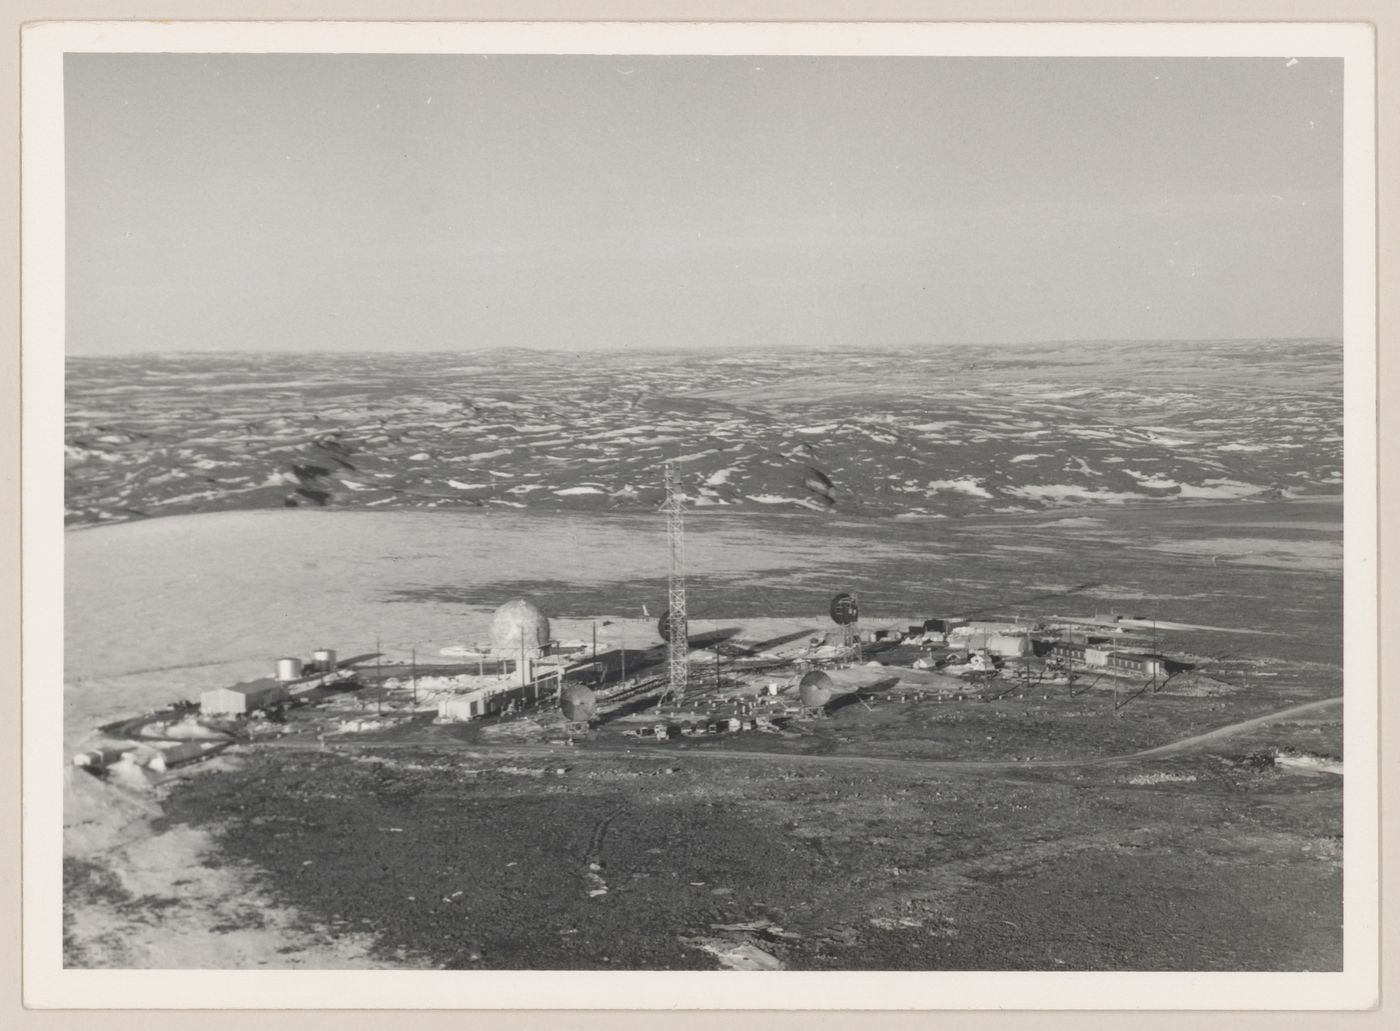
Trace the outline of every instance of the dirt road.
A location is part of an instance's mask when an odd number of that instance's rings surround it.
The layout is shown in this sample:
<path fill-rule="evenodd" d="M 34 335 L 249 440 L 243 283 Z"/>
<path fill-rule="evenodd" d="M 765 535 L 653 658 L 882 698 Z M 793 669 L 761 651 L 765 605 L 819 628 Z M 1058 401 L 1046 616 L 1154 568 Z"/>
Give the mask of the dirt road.
<path fill-rule="evenodd" d="M 893 767 L 941 771 L 980 772 L 1122 764 L 1180 753 L 1253 730 L 1260 726 L 1341 704 L 1342 698 L 1336 697 L 1296 705 L 1152 748 L 1122 755 L 1059 759 L 991 760 L 933 760 L 729 749 L 721 746 L 697 748 L 684 744 L 637 747 L 576 747 L 513 742 L 498 744 L 460 744 L 463 754 L 483 758 L 505 755 L 532 756 L 620 756 L 664 760 L 684 758 L 716 759 L 724 761 L 776 761 L 864 767 Z M 376 751 L 456 745 L 445 741 L 376 741 L 327 739 L 327 749 Z M 306 742 L 283 739 L 264 743 L 273 747 L 310 750 L 319 747 Z"/>

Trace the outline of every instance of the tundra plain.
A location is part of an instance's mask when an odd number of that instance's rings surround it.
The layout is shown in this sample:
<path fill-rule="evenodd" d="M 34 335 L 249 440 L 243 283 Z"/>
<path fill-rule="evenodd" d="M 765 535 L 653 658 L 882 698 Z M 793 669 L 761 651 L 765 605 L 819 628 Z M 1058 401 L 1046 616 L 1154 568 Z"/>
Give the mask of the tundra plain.
<path fill-rule="evenodd" d="M 440 663 L 443 650 L 480 640 L 496 604 L 526 594 L 550 615 L 556 634 L 654 654 L 666 583 L 665 532 L 654 507 L 663 459 L 678 461 L 688 493 L 691 629 L 748 639 L 830 630 L 826 601 L 852 590 L 871 619 L 918 621 L 928 616 L 1037 619 L 1119 612 L 1189 627 L 1161 632 L 1161 649 L 1209 680 L 1211 690 L 1149 690 L 1118 709 L 1108 689 L 984 687 L 937 702 L 885 692 L 775 733 L 643 742 L 604 725 L 567 743 L 486 724 L 432 726 L 430 714 L 323 744 L 294 736 L 239 746 L 204 764 L 133 782 L 65 770 L 65 962 L 74 967 L 344 967 L 606 969 L 1324 970 L 1341 968 L 1341 558 L 1339 348 L 1315 343 L 1202 345 L 1139 354 L 1044 348 L 1015 366 L 978 352 L 858 356 L 721 354 L 668 362 L 591 358 L 521 356 L 175 357 L 112 368 L 92 359 L 70 362 L 63 751 L 98 743 L 97 725 L 267 671 L 271 658 L 323 646 Z M 835 509 L 810 511 L 801 468 L 819 467 L 835 484 Z"/>

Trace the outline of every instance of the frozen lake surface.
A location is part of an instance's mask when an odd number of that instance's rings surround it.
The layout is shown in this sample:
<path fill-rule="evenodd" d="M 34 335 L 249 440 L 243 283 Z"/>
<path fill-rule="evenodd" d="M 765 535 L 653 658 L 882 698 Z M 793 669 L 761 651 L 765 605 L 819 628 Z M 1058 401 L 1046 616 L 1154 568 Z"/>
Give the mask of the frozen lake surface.
<path fill-rule="evenodd" d="M 274 510 L 214 513 L 111 525 L 67 533 L 64 631 L 66 740 L 80 743 L 97 723 L 269 672 L 273 659 L 331 646 L 345 656 L 373 651 L 377 637 L 391 658 L 442 662 L 441 649 L 482 641 L 494 606 L 519 594 L 535 598 L 553 619 L 556 638 L 588 638 L 594 620 L 613 620 L 601 639 L 656 644 L 654 621 L 665 606 L 666 539 L 659 515 L 569 513 Z M 1028 613 L 1119 611 L 1229 626 L 1266 624 L 1295 634 L 1283 647 L 1312 647 L 1340 620 L 1340 505 L 1320 501 L 1146 510 L 1101 510 L 1090 518 L 965 518 L 921 522 L 727 514 L 689 520 L 690 611 L 694 620 L 821 615 L 832 593 L 856 589 L 866 614 L 895 617 L 1023 610 Z M 1272 605 L 1277 583 L 1289 583 L 1288 605 Z M 1251 623 L 1239 614 L 1259 608 Z"/>

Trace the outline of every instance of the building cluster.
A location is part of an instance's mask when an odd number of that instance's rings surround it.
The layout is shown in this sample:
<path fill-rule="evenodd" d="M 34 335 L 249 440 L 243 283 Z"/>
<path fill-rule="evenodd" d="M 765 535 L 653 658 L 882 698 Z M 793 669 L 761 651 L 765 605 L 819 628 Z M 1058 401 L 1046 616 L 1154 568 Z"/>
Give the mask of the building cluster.
<path fill-rule="evenodd" d="M 562 700 L 565 674 L 599 679 L 600 667 L 586 659 L 570 660 L 587 647 L 583 642 L 558 642 L 551 639 L 549 620 L 537 606 L 525 599 L 513 599 L 495 610 L 490 627 L 490 671 L 483 665 L 480 676 L 462 679 L 476 682 L 468 691 L 457 690 L 437 700 L 437 719 L 447 722 L 497 715 L 557 697 Z M 360 684 L 360 674 L 354 663 L 339 664 L 335 650 L 319 649 L 308 661 L 294 656 L 276 659 L 272 675 L 203 692 L 198 703 L 201 715 L 239 718 L 276 710 L 320 688 Z M 591 713 L 592 691 L 583 699 L 576 690 L 570 696 L 570 711 Z"/>
<path fill-rule="evenodd" d="M 555 697 L 563 699 L 563 679 L 566 672 L 595 671 L 589 662 L 572 668 L 564 656 L 582 649 L 582 642 L 561 644 L 551 639 L 549 620 L 536 605 L 525 599 L 514 599 L 503 604 L 494 612 L 490 626 L 491 654 L 499 663 L 510 659 L 515 665 L 516 677 L 483 684 L 469 691 L 441 699 L 438 704 L 437 719 L 442 722 L 456 722 L 506 713 Z M 578 698 L 575 690 L 570 696 L 570 709 L 586 710 L 587 702 Z"/>
<path fill-rule="evenodd" d="M 812 640 L 797 669 L 817 667 L 802 679 L 799 695 L 806 710 L 858 688 L 841 680 L 859 673 L 841 671 L 842 666 L 860 667 L 866 645 L 875 654 L 896 647 L 918 648 L 917 656 L 900 659 L 917 669 L 992 673 L 1006 664 L 1052 672 L 1080 669 L 1116 676 L 1166 679 L 1169 663 L 1161 656 L 1120 647 L 1112 625 L 1061 638 L 1044 626 L 991 620 L 930 618 L 903 628 L 845 626 Z M 520 597 L 498 607 L 490 622 L 490 645 L 474 654 L 490 657 L 490 673 L 483 663 L 476 676 L 463 675 L 451 687 L 429 692 L 438 722 L 458 722 L 508 714 L 544 702 L 557 701 L 567 721 L 584 724 L 596 715 L 598 703 L 610 699 L 617 689 L 596 693 L 607 674 L 594 657 L 580 656 L 587 643 L 553 641 L 548 619 L 536 604 Z M 318 688 L 358 681 L 355 669 L 339 665 L 335 651 L 321 648 L 308 660 L 292 657 L 277 659 L 272 676 L 203 692 L 200 698 L 200 711 L 207 716 L 241 717 L 281 707 Z M 683 707 L 696 721 L 692 734 L 755 729 L 759 715 L 767 715 L 761 688 L 751 711 L 735 698 L 698 697 Z M 668 715 L 665 703 L 657 711 L 673 732 L 684 713 Z M 701 713 L 706 704 L 728 711 Z"/>
<path fill-rule="evenodd" d="M 1095 670 L 1118 676 L 1164 679 L 1169 673 L 1169 662 L 1161 655 L 1124 646 L 1128 642 L 1115 640 L 1119 630 L 1114 617 L 1099 617 L 1090 622 L 1093 627 L 1072 639 L 1060 637 L 1040 625 L 988 620 L 929 618 L 904 630 L 897 628 L 862 628 L 853 635 L 844 628 L 829 631 L 822 637 L 813 639 L 807 656 L 812 660 L 860 660 L 867 647 L 916 646 L 925 652 L 911 664 L 922 670 L 954 665 L 970 672 L 991 672 L 1010 662 L 1026 662 L 1041 658 L 1050 668 Z M 852 640 L 860 650 L 851 649 Z"/>
<path fill-rule="evenodd" d="M 273 675 L 234 685 L 210 689 L 201 693 L 199 707 L 201 714 L 208 716 L 243 716 L 285 705 L 297 696 L 341 680 L 349 679 L 352 675 L 340 669 L 335 650 L 318 648 L 310 661 L 304 661 L 297 657 L 277 658 Z"/>

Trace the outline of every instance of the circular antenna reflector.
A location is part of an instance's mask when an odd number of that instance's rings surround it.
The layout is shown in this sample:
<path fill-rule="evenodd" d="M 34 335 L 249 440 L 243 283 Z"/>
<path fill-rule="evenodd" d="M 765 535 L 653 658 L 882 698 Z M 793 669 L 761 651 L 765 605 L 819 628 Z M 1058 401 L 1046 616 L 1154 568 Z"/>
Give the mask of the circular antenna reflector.
<path fill-rule="evenodd" d="M 662 614 L 657 623 L 657 630 L 662 639 L 669 642 L 672 637 L 672 627 L 670 610 L 668 609 Z"/>
<path fill-rule="evenodd" d="M 859 617 L 858 607 L 855 597 L 848 593 L 842 593 L 835 596 L 830 603 L 830 614 L 833 621 L 839 625 L 847 625 L 855 623 Z"/>

